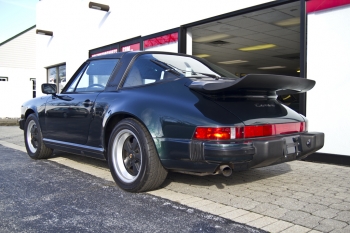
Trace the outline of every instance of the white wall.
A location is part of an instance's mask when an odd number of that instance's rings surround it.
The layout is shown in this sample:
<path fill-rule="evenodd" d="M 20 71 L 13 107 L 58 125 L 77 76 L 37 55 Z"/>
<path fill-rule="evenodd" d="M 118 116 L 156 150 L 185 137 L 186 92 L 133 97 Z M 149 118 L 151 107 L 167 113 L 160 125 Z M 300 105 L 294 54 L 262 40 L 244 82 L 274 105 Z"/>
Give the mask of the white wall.
<path fill-rule="evenodd" d="M 106 12 L 88 8 L 89 0 L 42 0 L 37 3 L 37 29 L 53 31 L 53 37 L 41 35 L 37 35 L 37 81 L 38 87 L 46 81 L 46 67 L 65 62 L 67 63 L 66 70 L 67 77 L 71 77 L 75 71 L 88 57 L 88 51 L 94 48 L 118 42 L 138 36 L 143 36 L 178 27 L 182 25 L 225 13 L 249 7 L 271 1 L 261 0 L 231 1 L 225 0 L 204 0 L 200 1 L 196 0 L 185 0 L 169 1 L 151 0 L 145 1 L 141 0 L 127 1 L 103 0 L 96 0 L 95 2 L 110 5 L 110 12 Z"/>
<path fill-rule="evenodd" d="M 307 93 L 307 116 L 309 120 L 309 131 L 320 131 L 325 133 L 325 147 L 318 152 L 346 155 L 350 156 L 350 146 L 349 142 L 350 136 L 350 95 L 349 93 L 350 84 L 350 5 L 331 9 L 308 14 L 307 67 L 307 78 L 316 80 L 316 87 Z"/>
<path fill-rule="evenodd" d="M 21 113 L 21 105 L 26 101 L 32 98 L 33 93 L 32 86 L 32 81 L 30 81 L 30 78 L 35 78 L 36 74 L 35 69 L 12 68 L 6 67 L 0 67 L 0 75 L 3 76 L 8 77 L 8 81 L 0 81 L 0 99 L 1 97 L 0 106 L 0 118 L 6 118 L 4 117 L 15 118 L 19 118 Z"/>
<path fill-rule="evenodd" d="M 36 78 L 35 61 L 36 63 L 35 40 L 36 36 L 35 32 L 35 28 L 34 28 L 14 38 L 1 46 L 0 47 L 0 76 L 8 77 L 8 81 L 0 81 L 0 118 L 8 117 L 15 118 L 19 118 L 21 113 L 20 111 L 22 103 L 31 98 L 32 98 L 32 82 L 29 78 Z"/>

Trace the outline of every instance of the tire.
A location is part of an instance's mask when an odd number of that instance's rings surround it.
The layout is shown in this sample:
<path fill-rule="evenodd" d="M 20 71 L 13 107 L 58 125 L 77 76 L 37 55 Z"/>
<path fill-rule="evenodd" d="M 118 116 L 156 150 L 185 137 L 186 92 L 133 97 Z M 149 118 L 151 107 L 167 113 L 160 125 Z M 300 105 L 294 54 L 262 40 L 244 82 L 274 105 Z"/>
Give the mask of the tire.
<path fill-rule="evenodd" d="M 115 181 L 119 187 L 126 191 L 133 192 L 140 192 L 149 191 L 158 188 L 164 181 L 167 175 L 167 172 L 164 168 L 161 163 L 152 138 L 148 131 L 141 123 L 136 120 L 131 118 L 127 118 L 118 123 L 113 130 L 109 140 L 108 151 L 108 161 L 111 173 Z"/>
<path fill-rule="evenodd" d="M 45 146 L 42 139 L 42 135 L 40 125 L 38 121 L 38 119 L 34 114 L 30 114 L 26 120 L 24 130 L 24 139 L 27 152 L 29 156 L 33 159 L 44 159 L 49 157 L 52 153 L 52 149 Z"/>

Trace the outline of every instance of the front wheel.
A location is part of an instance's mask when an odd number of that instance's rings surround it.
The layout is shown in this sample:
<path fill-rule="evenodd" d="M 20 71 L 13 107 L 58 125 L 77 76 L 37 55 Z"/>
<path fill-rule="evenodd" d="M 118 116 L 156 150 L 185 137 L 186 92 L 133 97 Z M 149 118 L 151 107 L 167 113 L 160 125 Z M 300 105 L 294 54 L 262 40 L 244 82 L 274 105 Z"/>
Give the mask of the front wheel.
<path fill-rule="evenodd" d="M 153 141 L 150 134 L 144 126 L 136 120 L 131 118 L 128 118 L 123 120 L 115 126 L 109 140 L 108 151 L 108 158 L 110 170 L 113 177 L 118 186 L 127 191 L 134 192 L 141 192 L 155 189 L 163 183 L 167 175 L 167 171 L 163 167 L 161 163 Z"/>
<path fill-rule="evenodd" d="M 27 152 L 30 157 L 34 159 L 44 159 L 49 157 L 52 153 L 52 149 L 45 146 L 42 139 L 42 135 L 40 126 L 37 118 L 34 114 L 30 114 L 26 120 L 24 130 L 24 139 Z"/>

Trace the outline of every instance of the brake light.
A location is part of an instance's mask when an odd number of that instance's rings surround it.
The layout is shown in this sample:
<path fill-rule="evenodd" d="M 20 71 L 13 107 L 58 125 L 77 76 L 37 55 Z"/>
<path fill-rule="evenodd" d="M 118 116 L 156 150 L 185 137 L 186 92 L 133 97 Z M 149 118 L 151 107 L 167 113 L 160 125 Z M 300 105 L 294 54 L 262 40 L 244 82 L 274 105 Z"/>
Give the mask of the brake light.
<path fill-rule="evenodd" d="M 221 140 L 238 139 L 242 139 L 271 136 L 289 134 L 303 132 L 307 130 L 306 127 L 307 127 L 306 122 L 299 122 L 297 123 L 271 124 L 261 125 L 257 125 L 237 127 L 197 127 L 194 134 L 193 138 L 203 140 Z"/>

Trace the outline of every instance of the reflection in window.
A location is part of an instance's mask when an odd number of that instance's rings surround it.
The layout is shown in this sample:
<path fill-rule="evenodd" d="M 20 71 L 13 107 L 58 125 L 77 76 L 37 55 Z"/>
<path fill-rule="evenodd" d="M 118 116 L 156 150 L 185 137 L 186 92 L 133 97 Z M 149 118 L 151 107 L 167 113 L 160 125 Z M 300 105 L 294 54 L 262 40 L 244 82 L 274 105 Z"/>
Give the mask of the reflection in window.
<path fill-rule="evenodd" d="M 63 89 L 67 82 L 66 75 L 66 64 L 62 64 L 60 65 L 48 68 L 47 71 L 47 82 L 50 83 L 56 84 L 58 92 L 59 93 L 60 93 L 62 89 Z"/>
<path fill-rule="evenodd" d="M 296 111 L 297 112 L 299 112 L 299 94 L 291 94 L 289 95 L 279 95 L 277 99 L 282 103 L 287 106 Z"/>

